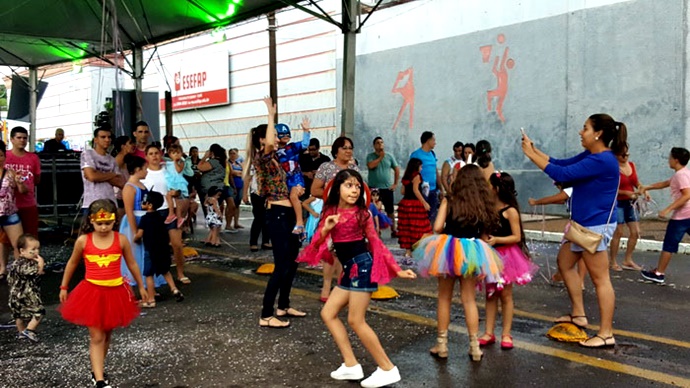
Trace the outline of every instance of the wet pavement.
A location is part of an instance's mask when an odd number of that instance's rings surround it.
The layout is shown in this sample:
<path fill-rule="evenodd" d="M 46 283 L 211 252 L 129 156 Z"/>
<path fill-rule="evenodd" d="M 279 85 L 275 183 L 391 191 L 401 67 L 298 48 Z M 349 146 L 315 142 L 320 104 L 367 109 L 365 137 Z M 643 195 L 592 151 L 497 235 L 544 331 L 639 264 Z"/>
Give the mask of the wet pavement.
<path fill-rule="evenodd" d="M 611 350 L 588 350 L 576 345 L 551 341 L 544 336 L 553 317 L 569 311 L 565 288 L 549 283 L 547 262 L 554 266 L 557 245 L 534 241 L 535 261 L 543 268 L 533 283 L 515 290 L 514 350 L 504 352 L 496 345 L 485 350 L 484 360 L 472 363 L 466 355 L 468 344 L 460 300 L 454 302 L 450 340 L 450 358 L 446 361 L 438 361 L 428 355 L 428 348 L 435 342 L 435 283 L 434 279 L 396 280 L 391 284 L 401 296 L 397 300 L 373 301 L 368 320 L 404 379 L 395 387 L 526 386 L 690 386 L 690 339 L 685 328 L 690 317 L 690 264 L 685 256 L 674 257 L 666 286 L 644 284 L 634 270 L 612 274 L 617 297 L 615 321 L 617 347 Z M 237 234 L 225 234 L 226 247 L 215 250 L 199 249 L 201 256 L 189 261 L 186 271 L 194 283 L 181 287 L 186 296 L 185 302 L 176 303 L 163 288 L 157 308 L 147 310 L 128 328 L 116 330 L 105 370 L 117 387 L 353 387 L 359 384 L 333 381 L 328 374 L 341 363 L 337 349 L 318 315 L 320 279 L 317 270 L 300 267 L 293 292 L 292 305 L 308 312 L 309 317 L 293 320 L 290 328 L 282 330 L 258 328 L 258 319 L 266 277 L 254 274 L 260 263 L 270 262 L 270 251 L 250 253 L 247 244 L 248 232 L 246 228 Z M 38 330 L 41 341 L 37 344 L 15 339 L 13 328 L 0 329 L 0 387 L 90 387 L 87 330 L 62 321 L 55 309 L 61 273 L 50 273 L 44 278 L 43 291 L 48 315 Z M 585 300 L 591 328 L 587 331 L 594 335 L 599 316 L 591 282 L 587 281 Z M 355 336 L 350 336 L 366 375 L 376 367 Z M 0 323 L 11 319 L 6 305 L 7 287 L 4 281 L 0 286 Z M 635 253 L 638 263 L 652 266 L 656 261 L 658 253 Z M 64 254 L 69 255 L 69 248 L 53 245 L 46 249 L 57 259 Z M 205 237 L 197 230 L 197 240 Z M 195 240 L 189 246 L 201 246 Z"/>

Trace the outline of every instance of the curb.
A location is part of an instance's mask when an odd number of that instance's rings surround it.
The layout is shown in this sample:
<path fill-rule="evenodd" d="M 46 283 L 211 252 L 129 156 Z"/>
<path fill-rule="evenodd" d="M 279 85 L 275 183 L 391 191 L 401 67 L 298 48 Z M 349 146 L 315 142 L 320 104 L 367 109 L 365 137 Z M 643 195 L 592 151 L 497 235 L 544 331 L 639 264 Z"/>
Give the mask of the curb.
<path fill-rule="evenodd" d="M 550 232 L 535 230 L 525 230 L 525 235 L 526 239 L 531 240 L 559 243 L 563 240 L 563 233 L 557 232 Z M 639 239 L 636 246 L 635 251 L 642 251 L 661 252 L 663 243 L 660 241 L 643 239 Z M 678 254 L 690 254 L 690 244 L 686 243 L 680 243 L 679 245 Z M 620 250 L 626 250 L 628 238 L 622 237 Z"/>

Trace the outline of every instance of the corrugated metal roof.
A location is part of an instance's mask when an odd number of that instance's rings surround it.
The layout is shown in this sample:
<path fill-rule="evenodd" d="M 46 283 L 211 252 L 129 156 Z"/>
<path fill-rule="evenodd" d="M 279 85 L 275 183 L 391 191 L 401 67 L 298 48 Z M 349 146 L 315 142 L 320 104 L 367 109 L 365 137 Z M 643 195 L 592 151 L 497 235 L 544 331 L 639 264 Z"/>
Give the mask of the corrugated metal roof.
<path fill-rule="evenodd" d="M 67 0 L 18 0 L 14 2 L 3 0 L 6 6 L 0 9 L 0 65 L 17 66 L 39 66 L 91 57 L 121 49 L 128 50 L 135 46 L 147 46 L 183 36 L 244 21 L 286 6 L 283 2 L 270 0 Z"/>

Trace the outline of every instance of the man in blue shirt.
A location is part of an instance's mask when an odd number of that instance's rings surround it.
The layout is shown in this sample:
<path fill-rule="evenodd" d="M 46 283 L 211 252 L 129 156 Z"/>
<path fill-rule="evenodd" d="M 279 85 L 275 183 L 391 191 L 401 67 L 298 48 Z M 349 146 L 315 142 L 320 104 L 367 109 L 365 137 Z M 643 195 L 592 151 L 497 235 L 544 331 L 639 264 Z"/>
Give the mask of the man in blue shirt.
<path fill-rule="evenodd" d="M 421 147 L 413 152 L 409 158 L 419 158 L 422 162 L 422 169 L 421 174 L 423 181 L 429 185 L 429 191 L 424 190 L 423 195 L 430 206 L 429 215 L 430 220 L 433 225 L 438 210 L 439 202 L 439 197 L 442 193 L 442 186 L 437 186 L 437 182 L 440 182 L 440 177 L 437 168 L 437 158 L 434 151 L 436 141 L 434 133 L 429 131 L 424 131 L 420 137 Z"/>

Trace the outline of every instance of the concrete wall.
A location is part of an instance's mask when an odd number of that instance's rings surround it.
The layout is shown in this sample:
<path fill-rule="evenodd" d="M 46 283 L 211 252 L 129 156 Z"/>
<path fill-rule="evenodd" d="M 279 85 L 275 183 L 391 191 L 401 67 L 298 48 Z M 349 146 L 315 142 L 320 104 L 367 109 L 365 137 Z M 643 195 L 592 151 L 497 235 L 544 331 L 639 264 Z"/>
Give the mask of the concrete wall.
<path fill-rule="evenodd" d="M 520 127 L 524 127 L 542 150 L 558 159 L 582 151 L 578 133 L 589 114 L 605 112 L 628 125 L 631 160 L 637 163 L 640 180 L 649 183 L 671 176 L 666 159 L 671 146 L 686 146 L 685 104 L 685 62 L 686 0 L 639 0 L 619 2 L 591 8 L 586 4 L 578 4 L 576 9 L 558 14 L 557 10 L 533 9 L 534 1 L 486 10 L 486 25 L 496 23 L 498 27 L 468 31 L 458 22 L 459 34 L 454 36 L 452 24 L 439 34 L 444 15 L 465 15 L 478 5 L 471 2 L 452 2 L 408 3 L 408 12 L 394 8 L 382 11 L 372 22 L 378 24 L 357 37 L 364 47 L 357 59 L 356 120 L 356 157 L 361 158 L 371 150 L 371 138 L 382 135 L 391 151 L 403 165 L 412 151 L 418 147 L 420 134 L 426 130 L 435 132 L 438 142 L 436 152 L 440 161 L 448 157 L 454 141 L 473 142 L 486 138 L 493 144 L 496 167 L 516 175 L 521 202 L 525 205 L 528 197 L 538 197 L 555 193 L 550 180 L 524 157 L 520 149 Z M 384 30 L 400 31 L 399 38 L 418 43 L 406 45 L 396 39 L 396 33 L 384 35 L 394 49 L 386 50 L 378 43 Z M 408 34 L 429 25 L 434 34 L 449 36 L 436 40 Z M 393 90 L 399 76 L 406 80 L 412 73 L 414 87 L 398 91 Z M 659 204 L 668 203 L 668 191 L 654 194 Z M 511 19 L 516 23 L 502 25 L 494 20 Z M 500 115 L 496 106 L 502 98 L 503 104 Z M 407 98 L 409 103 L 396 123 Z M 489 107 L 488 96 L 495 92 Z M 410 114 L 412 103 L 414 107 L 413 121 Z M 404 16 L 417 15 L 414 19 Z"/>

